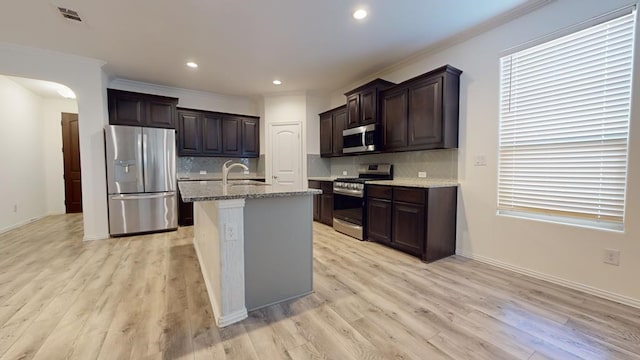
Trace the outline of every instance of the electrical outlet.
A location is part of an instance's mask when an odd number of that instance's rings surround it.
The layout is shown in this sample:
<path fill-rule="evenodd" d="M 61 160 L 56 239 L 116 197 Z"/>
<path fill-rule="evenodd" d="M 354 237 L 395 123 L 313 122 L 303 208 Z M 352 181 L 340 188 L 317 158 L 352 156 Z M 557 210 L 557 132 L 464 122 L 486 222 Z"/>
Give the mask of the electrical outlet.
<path fill-rule="evenodd" d="M 621 265 L 620 264 L 620 250 L 614 249 L 605 249 L 604 251 L 604 255 L 603 262 L 609 264 L 617 266 Z"/>
<path fill-rule="evenodd" d="M 202 175 L 206 175 L 207 173 L 207 171 L 205 170 L 201 170 L 198 172 Z"/>
<path fill-rule="evenodd" d="M 348 176 L 348 172 L 346 171 L 342 171 L 342 175 L 346 176 L 347 174 Z"/>
<path fill-rule="evenodd" d="M 418 172 L 418 177 L 421 178 L 426 178 L 427 176 L 427 172 L 425 171 L 422 171 Z"/>
<path fill-rule="evenodd" d="M 248 170 L 244 170 L 243 173 L 245 175 L 249 175 L 250 173 L 250 171 Z"/>
<path fill-rule="evenodd" d="M 224 224 L 225 238 L 229 241 L 234 241 L 238 240 L 238 224 L 236 223 L 226 223 L 228 224 Z"/>
<path fill-rule="evenodd" d="M 14 204 L 13 208 L 13 212 L 16 213 L 18 212 L 18 205 L 16 204 Z"/>

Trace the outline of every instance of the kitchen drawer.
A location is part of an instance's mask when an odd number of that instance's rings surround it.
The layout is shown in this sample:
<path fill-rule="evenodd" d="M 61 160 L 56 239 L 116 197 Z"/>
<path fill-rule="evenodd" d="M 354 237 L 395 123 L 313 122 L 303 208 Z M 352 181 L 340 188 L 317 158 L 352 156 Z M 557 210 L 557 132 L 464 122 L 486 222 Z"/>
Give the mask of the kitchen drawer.
<path fill-rule="evenodd" d="M 425 205 L 425 192 L 423 189 L 407 188 L 393 188 L 393 196 L 394 202 L 398 201 L 407 203 L 420 204 Z"/>
<path fill-rule="evenodd" d="M 320 181 L 310 180 L 308 182 L 308 187 L 311 189 L 321 189 L 321 183 Z"/>
<path fill-rule="evenodd" d="M 372 185 L 368 185 L 367 188 L 367 196 L 369 197 L 382 199 L 391 200 L 392 196 L 392 188 L 390 187 Z"/>

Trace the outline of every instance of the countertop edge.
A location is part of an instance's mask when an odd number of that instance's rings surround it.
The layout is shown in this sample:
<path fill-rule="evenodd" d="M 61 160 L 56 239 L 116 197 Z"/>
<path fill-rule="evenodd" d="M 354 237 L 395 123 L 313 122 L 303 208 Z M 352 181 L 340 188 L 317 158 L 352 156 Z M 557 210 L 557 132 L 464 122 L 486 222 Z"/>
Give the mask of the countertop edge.
<path fill-rule="evenodd" d="M 183 201 L 186 202 L 211 201 L 220 200 L 247 199 L 269 198 L 284 197 L 296 196 L 311 195 L 321 194 L 323 192 L 321 190 L 313 189 L 308 190 L 280 192 L 276 193 L 260 194 L 259 193 L 253 194 L 245 194 L 223 195 L 197 196 L 189 197 L 183 196 Z"/>
<path fill-rule="evenodd" d="M 460 184 L 456 181 L 443 180 L 423 181 L 401 180 L 376 180 L 372 181 L 367 181 L 366 185 L 375 185 L 386 186 L 403 187 L 426 188 L 453 187 L 458 187 Z"/>

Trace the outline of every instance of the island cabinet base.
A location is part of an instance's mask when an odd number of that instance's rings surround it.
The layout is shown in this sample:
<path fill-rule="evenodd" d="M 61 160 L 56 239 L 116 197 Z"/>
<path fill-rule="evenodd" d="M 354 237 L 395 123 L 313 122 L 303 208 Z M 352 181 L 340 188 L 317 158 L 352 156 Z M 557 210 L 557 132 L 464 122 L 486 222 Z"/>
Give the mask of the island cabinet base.
<path fill-rule="evenodd" d="M 194 202 L 194 244 L 217 325 L 223 327 L 247 318 L 247 312 L 311 293 L 313 289 L 313 243 L 312 220 L 312 195 L 204 201 Z"/>
<path fill-rule="evenodd" d="M 244 210 L 245 260 L 245 296 L 246 306 L 249 311 L 264 307 L 308 294 L 312 292 L 313 263 L 312 195 L 255 199 L 247 199 Z"/>
<path fill-rule="evenodd" d="M 231 200 L 194 202 L 194 245 L 209 297 L 216 323 L 220 328 L 247 318 L 247 310 L 245 304 L 244 281 L 244 251 L 243 216 L 245 199 L 235 199 Z"/>

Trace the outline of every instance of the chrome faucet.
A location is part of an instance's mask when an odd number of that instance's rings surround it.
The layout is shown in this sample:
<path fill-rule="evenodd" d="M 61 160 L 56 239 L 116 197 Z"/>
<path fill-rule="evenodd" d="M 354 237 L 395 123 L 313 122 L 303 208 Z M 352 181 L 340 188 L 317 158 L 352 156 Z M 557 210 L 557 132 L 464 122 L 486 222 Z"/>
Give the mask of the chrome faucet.
<path fill-rule="evenodd" d="M 249 170 L 247 166 L 241 163 L 234 163 L 228 166 L 226 165 L 232 162 L 234 160 L 230 160 L 226 162 L 225 162 L 222 167 L 222 177 L 223 185 L 227 185 L 228 183 L 228 178 L 229 172 L 232 168 L 236 167 L 240 167 L 247 171 Z"/>

